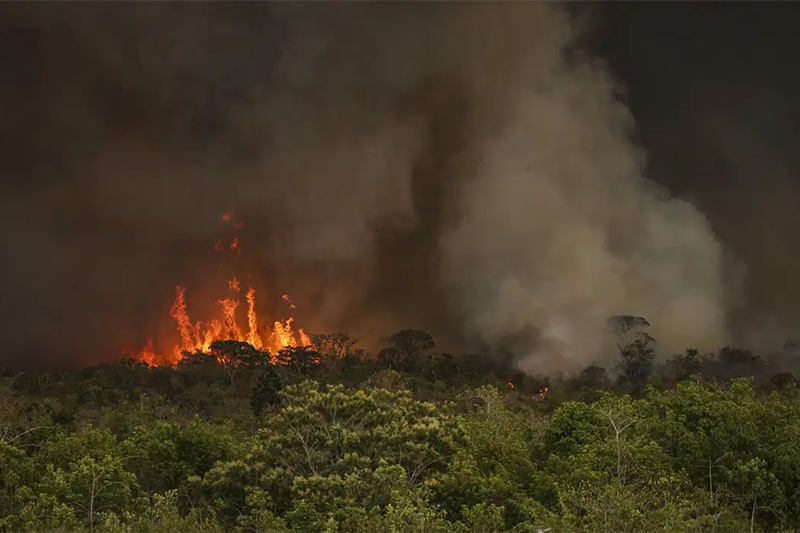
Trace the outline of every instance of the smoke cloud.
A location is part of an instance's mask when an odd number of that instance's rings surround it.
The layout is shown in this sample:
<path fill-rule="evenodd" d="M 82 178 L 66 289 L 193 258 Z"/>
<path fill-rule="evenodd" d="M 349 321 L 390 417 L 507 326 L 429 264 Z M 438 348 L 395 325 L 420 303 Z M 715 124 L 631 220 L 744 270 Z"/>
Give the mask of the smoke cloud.
<path fill-rule="evenodd" d="M 4 180 L 0 202 L 3 247 L 10 252 L 2 270 L 4 358 L 115 358 L 121 346 L 133 346 L 171 327 L 167 313 L 176 283 L 200 290 L 218 266 L 211 248 L 222 232 L 220 214 L 228 211 L 247 223 L 248 268 L 277 294 L 288 291 L 298 306 L 298 319 L 311 331 L 345 330 L 370 343 L 402 327 L 429 330 L 446 349 L 461 350 L 483 345 L 510 348 L 530 371 L 572 370 L 606 356 L 605 319 L 614 314 L 646 316 L 665 350 L 711 349 L 726 343 L 730 287 L 723 275 L 725 256 L 705 217 L 688 202 L 673 198 L 645 177 L 645 155 L 631 140 L 635 122 L 605 64 L 580 51 L 580 30 L 561 6 L 547 3 L 438 4 L 143 4 L 4 5 L 3 49 L 25 50 L 0 58 L 12 75 L 2 82 Z"/>

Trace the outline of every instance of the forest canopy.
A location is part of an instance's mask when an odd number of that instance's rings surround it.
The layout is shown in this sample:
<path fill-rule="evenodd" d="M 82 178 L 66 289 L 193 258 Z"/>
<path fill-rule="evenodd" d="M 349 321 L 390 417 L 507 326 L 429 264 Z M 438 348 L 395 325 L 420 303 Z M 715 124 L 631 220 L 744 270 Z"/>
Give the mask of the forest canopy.
<path fill-rule="evenodd" d="M 532 376 L 517 372 L 511 359 L 439 353 L 433 338 L 420 330 L 404 330 L 388 338 L 382 351 L 371 355 L 358 348 L 356 340 L 342 333 L 316 336 L 312 345 L 286 348 L 275 357 L 236 340 L 214 343 L 208 353 L 187 354 L 177 366 L 151 366 L 133 359 L 73 371 L 4 375 L 0 389 L 0 531 L 54 531 L 417 532 L 526 531 L 796 531 L 800 525 L 800 399 L 792 373 L 776 371 L 771 360 L 726 347 L 711 357 L 690 349 L 666 362 L 654 361 L 650 337 L 622 347 L 616 369 L 589 366 L 575 376 Z"/>

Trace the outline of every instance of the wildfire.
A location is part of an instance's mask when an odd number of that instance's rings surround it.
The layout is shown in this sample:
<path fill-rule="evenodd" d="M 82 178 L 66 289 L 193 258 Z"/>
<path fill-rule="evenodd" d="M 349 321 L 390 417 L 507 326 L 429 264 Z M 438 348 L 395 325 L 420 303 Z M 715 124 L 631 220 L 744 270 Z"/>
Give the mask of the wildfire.
<path fill-rule="evenodd" d="M 544 388 L 539 390 L 538 392 L 538 396 L 540 399 L 544 399 L 549 391 L 549 387 L 544 387 Z"/>
<path fill-rule="evenodd" d="M 140 360 L 150 365 L 154 365 L 157 357 L 154 350 L 153 342 L 153 338 L 148 338 L 147 344 L 140 354 Z"/>
<path fill-rule="evenodd" d="M 275 356 L 282 348 L 310 345 L 311 341 L 301 327 L 296 332 L 293 326 L 295 318 L 291 315 L 288 319 L 274 321 L 268 331 L 262 331 L 256 307 L 256 291 L 252 286 L 248 286 L 245 296 L 247 307 L 247 330 L 242 330 L 237 319 L 237 312 L 241 302 L 239 298 L 242 288 L 238 278 L 232 277 L 228 282 L 228 289 L 234 296 L 217 300 L 221 313 L 220 317 L 205 322 L 201 321 L 194 322 L 189 316 L 185 287 L 176 286 L 175 298 L 169 314 L 175 320 L 180 340 L 171 356 L 164 358 L 157 355 L 153 346 L 153 339 L 149 338 L 146 347 L 139 353 L 139 359 L 153 366 L 158 360 L 167 359 L 169 363 L 175 363 L 183 358 L 183 352 L 208 352 L 212 343 L 218 340 L 235 340 L 248 343 L 257 349 L 272 354 L 273 363 L 277 362 Z M 231 250 L 241 253 L 240 243 L 237 235 L 229 246 Z M 292 310 L 296 307 L 285 293 L 281 298 L 288 303 Z M 231 214 L 223 214 L 222 219 L 228 223 L 231 219 Z M 215 246 L 215 250 L 222 251 L 222 241 L 218 241 Z M 244 223 L 236 223 L 236 229 L 244 227 Z"/>
<path fill-rule="evenodd" d="M 175 346 L 172 362 L 178 362 L 183 356 L 183 352 L 208 352 L 212 343 L 218 340 L 235 340 L 249 343 L 257 349 L 270 352 L 273 356 L 284 347 L 306 346 L 311 344 L 311 340 L 302 328 L 294 329 L 294 317 L 274 322 L 268 334 L 264 335 L 259 330 L 259 320 L 256 308 L 256 290 L 252 287 L 248 287 L 245 298 L 247 303 L 247 330 L 243 331 L 239 326 L 236 315 L 240 302 L 238 298 L 228 298 L 217 301 L 221 309 L 221 319 L 193 322 L 188 313 L 185 288 L 178 285 L 174 302 L 169 315 L 175 320 L 180 337 L 180 344 Z M 153 348 L 152 339 L 148 339 L 148 346 L 140 353 L 139 359 L 153 365 L 157 358 Z M 238 292 L 238 281 L 234 278 L 229 283 L 229 288 Z"/>

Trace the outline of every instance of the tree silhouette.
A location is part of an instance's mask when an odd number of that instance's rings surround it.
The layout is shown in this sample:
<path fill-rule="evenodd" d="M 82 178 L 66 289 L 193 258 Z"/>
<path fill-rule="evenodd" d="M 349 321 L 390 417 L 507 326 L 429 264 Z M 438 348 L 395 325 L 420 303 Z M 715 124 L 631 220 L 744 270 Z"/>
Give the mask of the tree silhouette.
<path fill-rule="evenodd" d="M 407 371 L 412 371 L 418 359 L 424 350 L 434 348 L 435 343 L 431 335 L 421 330 L 411 329 L 404 329 L 393 335 L 388 339 L 388 343 L 380 353 L 379 358 L 385 365 L 396 370 Z"/>
<path fill-rule="evenodd" d="M 259 416 L 267 407 L 277 405 L 280 403 L 279 393 L 283 386 L 280 378 L 272 365 L 265 365 L 262 369 L 251 391 L 250 399 L 251 407 L 255 415 Z"/>
<path fill-rule="evenodd" d="M 278 352 L 277 357 L 278 363 L 290 367 L 302 376 L 308 376 L 310 372 L 321 364 L 322 359 L 320 353 L 312 346 L 286 346 Z"/>
<path fill-rule="evenodd" d="M 216 357 L 228 377 L 231 384 L 233 383 L 235 374 L 242 367 L 263 358 L 261 353 L 249 343 L 233 340 L 220 340 L 212 343 L 210 349 L 211 354 Z"/>

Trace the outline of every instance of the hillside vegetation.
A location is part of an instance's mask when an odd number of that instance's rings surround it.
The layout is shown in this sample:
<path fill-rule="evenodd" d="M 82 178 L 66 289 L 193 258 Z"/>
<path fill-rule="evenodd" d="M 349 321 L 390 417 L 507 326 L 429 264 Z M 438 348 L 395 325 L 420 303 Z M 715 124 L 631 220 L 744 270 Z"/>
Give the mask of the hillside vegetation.
<path fill-rule="evenodd" d="M 169 531 L 304 532 L 384 532 L 607 531 L 800 531 L 800 398 L 793 375 L 776 371 L 767 360 L 727 348 L 708 358 L 691 350 L 657 366 L 646 344 L 621 355 L 619 368 L 612 372 L 594 366 L 573 377 L 526 376 L 515 371 L 510 358 L 436 354 L 432 338 L 410 329 L 391 337 L 383 351 L 372 356 L 356 349 L 354 340 L 342 334 L 316 337 L 314 346 L 285 349 L 274 357 L 233 341 L 217 342 L 208 353 L 187 354 L 177 367 L 151 367 L 133 360 L 70 371 L 4 376 L 0 385 L 0 531 L 165 532 Z"/>

